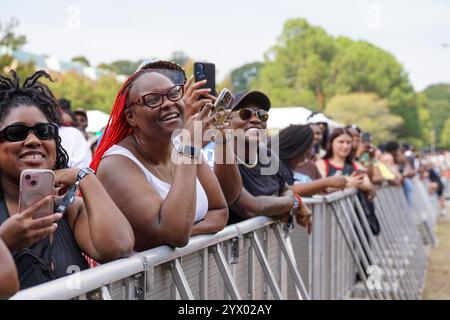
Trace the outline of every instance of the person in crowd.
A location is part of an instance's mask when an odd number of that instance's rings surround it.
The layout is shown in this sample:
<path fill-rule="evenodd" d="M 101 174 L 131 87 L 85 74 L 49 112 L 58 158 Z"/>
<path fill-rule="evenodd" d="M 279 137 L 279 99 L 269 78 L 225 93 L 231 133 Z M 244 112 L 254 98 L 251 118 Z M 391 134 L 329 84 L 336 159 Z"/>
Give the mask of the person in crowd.
<path fill-rule="evenodd" d="M 323 136 L 322 131 L 318 124 L 311 124 L 309 125 L 312 130 L 314 135 L 313 138 L 313 146 L 310 152 L 310 154 L 303 162 L 299 162 L 294 169 L 295 172 L 308 176 L 312 180 L 317 180 L 322 178 L 322 177 L 316 166 L 315 162 L 318 158 L 318 153 L 320 149 L 323 140 Z"/>
<path fill-rule="evenodd" d="M 14 261 L 12 257 L 10 252 L 0 237 L 0 295 L 0 299 L 6 299 L 15 294 L 19 289 L 19 284 L 17 272 Z"/>
<path fill-rule="evenodd" d="M 11 70 L 11 77 L 0 76 L 0 188 L 0 236 L 14 256 L 22 289 L 42 283 L 49 280 L 67 275 L 68 266 L 76 266 L 81 270 L 89 267 L 81 252 L 100 262 L 105 262 L 131 255 L 135 237 L 129 224 L 101 184 L 92 170 L 88 168 L 79 169 L 67 167 L 68 158 L 58 134 L 58 125 L 57 104 L 47 88 L 37 82 L 42 77 L 52 80 L 45 71 L 38 71 L 24 81 L 22 87 L 16 73 Z M 59 192 L 78 184 L 84 198 L 74 197 L 71 202 L 64 205 L 66 209 L 56 213 L 51 212 L 33 220 L 33 216 L 39 208 L 45 207 L 49 203 L 54 202 L 55 209 L 61 202 L 60 197 L 50 196 L 41 199 L 31 207 L 19 211 L 20 174 L 25 169 L 44 169 L 55 170 L 55 187 L 61 188 Z"/>
<path fill-rule="evenodd" d="M 76 126 L 76 118 L 74 113 L 71 108 L 71 101 L 67 99 L 63 98 L 57 100 L 59 108 L 60 118 L 61 116 L 61 122 L 63 126 L 67 126 L 72 127 Z"/>
<path fill-rule="evenodd" d="M 444 185 L 440 176 L 438 169 L 433 165 L 432 161 L 428 160 L 424 160 L 426 161 L 423 161 L 423 168 L 430 183 L 428 184 L 433 187 L 432 188 L 433 192 L 437 195 L 440 205 L 440 209 L 442 213 L 445 209 L 445 200 L 443 195 L 444 191 Z"/>
<path fill-rule="evenodd" d="M 359 189 L 372 195 L 374 194 L 374 188 L 368 177 L 365 169 L 360 167 L 356 162 L 352 160 L 352 135 L 346 128 L 335 128 L 330 136 L 329 146 L 326 154 L 323 159 L 319 159 L 316 163 L 320 172 L 323 177 L 336 176 L 334 175 L 345 176 L 347 180 L 347 187 Z"/>
<path fill-rule="evenodd" d="M 383 182 L 383 177 L 380 171 L 378 166 L 375 165 L 378 161 L 375 156 L 376 149 L 372 142 L 370 134 L 366 132 L 362 132 L 360 128 L 354 124 L 353 125 L 345 127 L 352 136 L 352 145 L 351 160 L 357 163 L 360 168 L 366 170 L 368 176 L 371 182 L 375 185 L 381 185 Z"/>
<path fill-rule="evenodd" d="M 202 139 L 197 139 L 194 135 L 194 123 L 200 124 L 203 129 L 214 121 L 210 113 L 212 106 L 210 99 L 202 99 L 201 111 L 185 118 L 186 112 L 202 93 L 204 89 L 196 89 L 189 83 L 185 85 L 186 78 L 184 70 L 175 63 L 164 61 L 155 61 L 146 64 L 128 78 L 117 95 L 108 124 L 103 134 L 92 163 L 105 187 L 129 221 L 134 231 L 136 240 L 135 250 L 139 251 L 165 244 L 175 247 L 185 246 L 193 235 L 219 232 L 223 229 L 228 218 L 227 204 L 216 177 L 202 157 Z M 175 132 L 181 129 L 190 135 L 176 136 Z"/>
<path fill-rule="evenodd" d="M 291 125 L 279 132 L 279 146 L 280 170 L 286 179 L 287 183 L 294 192 L 302 196 L 312 196 L 319 193 L 325 193 L 328 189 L 333 190 L 340 190 L 346 187 L 347 181 L 345 177 L 341 176 L 335 176 L 322 178 L 313 180 L 308 176 L 293 170 L 300 164 L 311 160 L 309 158 L 314 141 L 314 133 L 310 126 L 306 125 Z"/>
<path fill-rule="evenodd" d="M 387 153 L 391 154 L 395 163 L 397 164 L 400 173 L 402 177 L 402 183 L 405 194 L 409 205 L 412 206 L 413 183 L 411 179 L 416 175 L 417 171 L 412 167 L 410 162 L 405 156 L 403 152 L 401 151 L 400 146 L 396 141 L 390 141 L 385 144 L 384 148 Z"/>
<path fill-rule="evenodd" d="M 223 189 L 236 190 L 236 182 L 230 181 L 229 176 L 239 174 L 242 186 L 236 199 L 230 204 L 230 213 L 228 224 L 237 223 L 256 216 L 268 216 L 284 219 L 288 218 L 291 212 L 295 216 L 297 223 L 307 228 L 309 234 L 312 229 L 311 213 L 306 206 L 302 205 L 301 198 L 290 190 L 285 179 L 279 170 L 274 174 L 262 174 L 262 169 L 269 167 L 274 164 L 263 164 L 258 156 L 260 149 L 264 148 L 271 157 L 270 149 L 260 139 L 260 130 L 266 129 L 268 114 L 271 104 L 269 99 L 264 93 L 257 91 L 250 91 L 237 94 L 235 104 L 231 113 L 228 118 L 230 127 L 234 132 L 240 131 L 244 133 L 222 139 L 221 145 L 231 143 L 233 150 L 233 155 L 237 162 L 230 163 L 216 162 L 215 167 L 216 174 Z M 239 146 L 245 146 L 245 151 L 243 155 L 238 152 Z M 221 157 L 216 156 L 216 160 Z"/>
<path fill-rule="evenodd" d="M 87 141 L 89 139 L 89 135 L 86 131 L 86 130 L 88 126 L 88 118 L 87 114 L 85 110 L 81 108 L 79 108 L 75 110 L 74 113 L 76 120 L 76 126 L 81 132 Z"/>
<path fill-rule="evenodd" d="M 63 98 L 58 100 L 58 113 L 61 120 L 61 124 L 58 131 L 62 141 L 62 146 L 68 154 L 69 159 L 68 166 L 71 168 L 81 168 L 89 166 L 92 159 L 90 148 L 83 135 L 79 130 L 74 127 L 75 122 L 68 122 L 64 120 L 68 113 L 73 114 L 70 108 L 70 101 Z M 52 95 L 51 91 L 47 88 L 46 88 L 50 95 Z"/>
<path fill-rule="evenodd" d="M 397 165 L 396 164 L 393 157 L 390 153 L 384 152 L 383 153 L 380 148 L 380 152 L 376 155 L 378 160 L 377 165 L 382 175 L 384 180 L 393 185 L 400 186 L 402 185 L 402 176 Z"/>
<path fill-rule="evenodd" d="M 329 130 L 328 119 L 323 113 L 317 112 L 313 112 L 308 116 L 307 120 L 308 124 L 314 124 L 318 126 L 321 131 L 322 135 L 322 140 L 320 143 L 320 148 L 315 147 L 317 158 L 322 158 L 325 154 L 328 147 L 329 137 Z"/>

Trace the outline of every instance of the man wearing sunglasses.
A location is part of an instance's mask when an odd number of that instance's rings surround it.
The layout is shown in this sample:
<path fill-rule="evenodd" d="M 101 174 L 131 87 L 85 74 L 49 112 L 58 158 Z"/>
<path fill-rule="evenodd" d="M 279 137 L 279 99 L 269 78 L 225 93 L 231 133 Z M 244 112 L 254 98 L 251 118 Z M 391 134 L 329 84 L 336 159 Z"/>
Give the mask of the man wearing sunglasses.
<path fill-rule="evenodd" d="M 236 102 L 228 119 L 231 129 L 235 132 L 234 150 L 236 162 L 232 164 L 215 164 L 215 172 L 223 190 L 230 189 L 230 185 L 238 183 L 230 179 L 235 169 L 239 171 L 242 181 L 242 188 L 236 199 L 229 205 L 230 211 L 228 224 L 236 223 L 257 216 L 267 216 L 283 218 L 288 218 L 290 212 L 295 216 L 298 223 L 311 229 L 310 213 L 306 206 L 302 205 L 301 200 L 289 189 L 285 179 L 279 172 L 269 175 L 263 174 L 263 169 L 268 165 L 263 165 L 257 155 L 259 150 L 252 150 L 251 146 L 255 144 L 258 148 L 266 148 L 259 137 L 262 130 L 266 129 L 271 104 L 269 99 L 264 93 L 257 91 L 251 91 L 236 95 Z M 243 156 L 238 151 L 239 145 L 245 145 L 245 151 Z M 236 134 L 239 130 L 245 134 Z"/>

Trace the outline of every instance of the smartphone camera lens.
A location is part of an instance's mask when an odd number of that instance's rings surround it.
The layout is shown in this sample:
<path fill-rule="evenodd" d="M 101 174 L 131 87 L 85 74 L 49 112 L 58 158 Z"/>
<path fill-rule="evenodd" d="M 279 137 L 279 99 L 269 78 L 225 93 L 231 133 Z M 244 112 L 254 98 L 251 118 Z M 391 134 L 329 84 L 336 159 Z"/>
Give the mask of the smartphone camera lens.
<path fill-rule="evenodd" d="M 204 76 L 204 66 L 202 64 L 198 64 L 197 67 L 196 71 L 198 79 L 199 78 L 203 78 Z"/>
<path fill-rule="evenodd" d="M 33 180 L 30 182 L 32 186 L 35 186 L 37 182 L 34 180 Z"/>
<path fill-rule="evenodd" d="M 25 177 L 26 181 L 27 180 L 31 179 L 31 175 L 27 174 Z"/>

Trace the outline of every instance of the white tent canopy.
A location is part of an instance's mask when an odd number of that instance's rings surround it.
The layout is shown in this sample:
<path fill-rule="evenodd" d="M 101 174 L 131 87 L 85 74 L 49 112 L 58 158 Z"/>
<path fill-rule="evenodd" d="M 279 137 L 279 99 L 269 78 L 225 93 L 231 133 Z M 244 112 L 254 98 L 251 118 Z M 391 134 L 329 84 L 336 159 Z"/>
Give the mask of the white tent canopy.
<path fill-rule="evenodd" d="M 299 107 L 283 107 L 271 108 L 269 112 L 268 126 L 267 124 L 268 129 L 276 129 L 280 130 L 292 124 L 307 124 L 307 120 L 308 116 L 313 112 L 305 107 L 297 106 Z M 332 127 L 338 127 L 342 125 L 326 117 L 328 124 Z"/>
<path fill-rule="evenodd" d="M 85 112 L 87 112 L 88 120 L 88 126 L 86 130 L 88 132 L 98 132 L 102 130 L 107 124 L 109 118 L 109 114 L 107 114 L 101 111 L 97 110 L 89 110 Z"/>

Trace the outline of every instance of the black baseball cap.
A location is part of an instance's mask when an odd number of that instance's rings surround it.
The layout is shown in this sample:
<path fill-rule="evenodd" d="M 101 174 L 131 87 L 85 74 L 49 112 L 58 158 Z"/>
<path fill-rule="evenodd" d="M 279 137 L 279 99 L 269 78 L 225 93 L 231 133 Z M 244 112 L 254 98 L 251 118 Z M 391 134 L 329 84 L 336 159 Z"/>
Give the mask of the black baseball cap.
<path fill-rule="evenodd" d="M 241 108 L 245 105 L 250 103 L 254 104 L 264 110 L 269 111 L 271 104 L 270 99 L 263 93 L 259 91 L 248 91 L 244 92 L 241 92 L 235 95 L 236 100 L 234 106 L 233 105 L 233 110 L 237 110 Z"/>
<path fill-rule="evenodd" d="M 87 116 L 87 112 L 83 109 L 81 108 L 76 109 L 73 113 L 76 115 L 79 114 L 84 116 L 84 117 L 88 118 Z"/>

